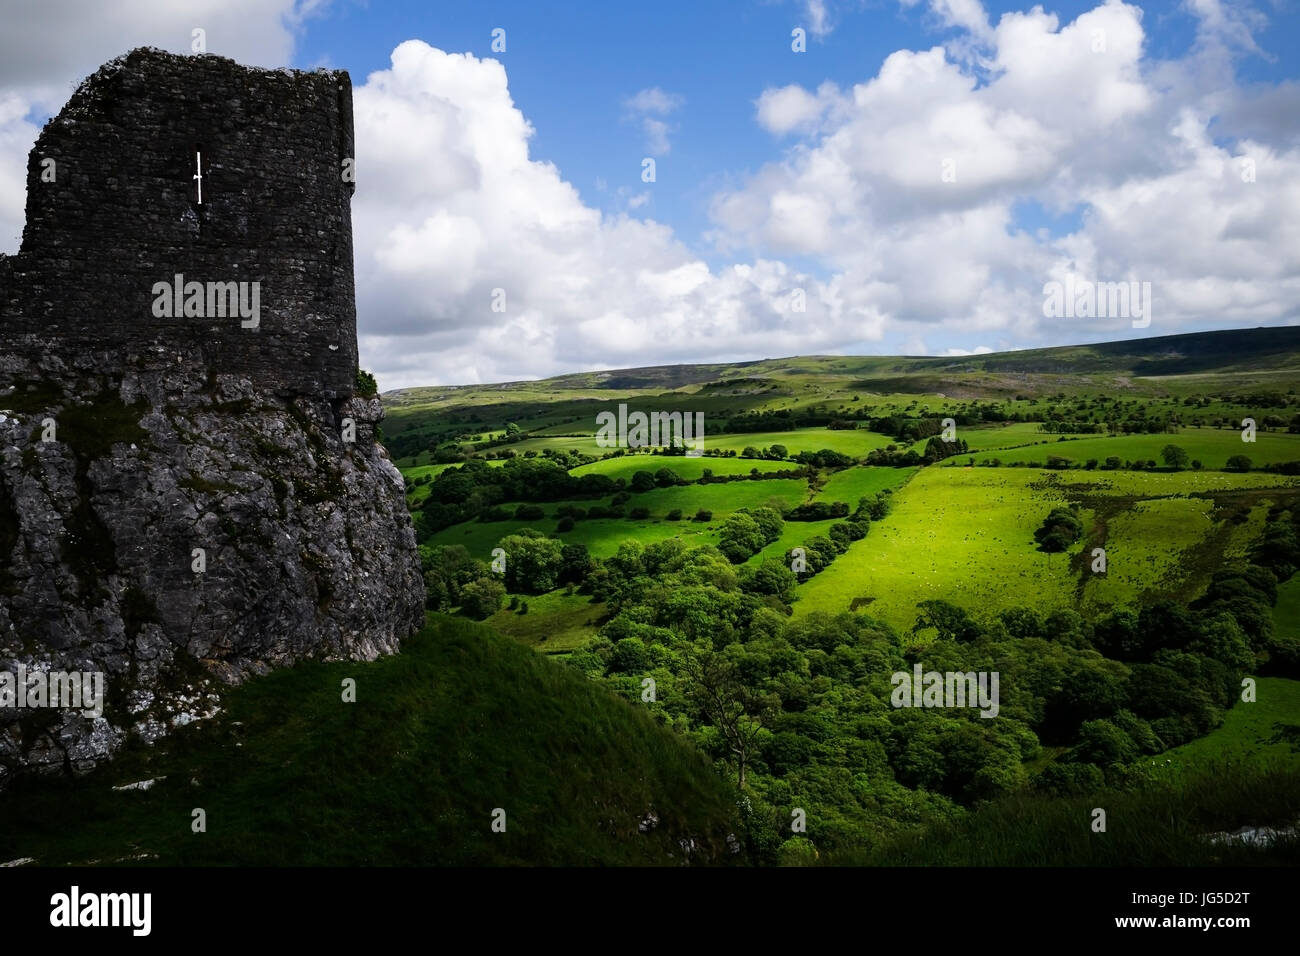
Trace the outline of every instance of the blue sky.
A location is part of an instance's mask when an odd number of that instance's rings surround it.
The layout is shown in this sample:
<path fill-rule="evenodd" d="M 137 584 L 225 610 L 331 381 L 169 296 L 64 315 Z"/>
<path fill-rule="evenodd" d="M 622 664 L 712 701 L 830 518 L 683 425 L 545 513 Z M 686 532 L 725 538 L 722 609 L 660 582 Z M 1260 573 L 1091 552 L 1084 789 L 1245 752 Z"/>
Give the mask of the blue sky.
<path fill-rule="evenodd" d="M 878 0 L 833 7 L 834 29 L 825 37 L 809 37 L 807 55 L 791 54 L 790 29 L 810 26 L 807 6 L 799 2 L 600 3 L 590 2 L 448 2 L 339 0 L 308 20 L 293 62 L 303 69 L 320 65 L 349 69 L 358 83 L 373 71 L 387 68 L 390 51 L 405 39 L 421 39 L 441 49 L 500 59 L 507 66 L 513 100 L 535 127 L 532 157 L 556 164 L 589 205 L 615 212 L 617 188 L 639 190 L 645 139 L 621 102 L 643 88 L 658 87 L 683 97 L 684 104 L 672 117 L 671 154 L 658 162 L 657 187 L 643 213 L 669 223 L 715 265 L 722 263 L 699 239 L 710 228 L 705 206 L 716 188 L 771 158 L 773 141 L 746 109 L 765 89 L 794 83 L 813 89 L 827 79 L 847 87 L 871 77 L 894 50 L 930 48 L 958 32 L 943 26 L 928 8 Z M 1261 41 L 1273 54 L 1242 59 L 1237 73 L 1244 82 L 1272 82 L 1297 76 L 1296 46 L 1300 43 L 1300 3 L 1288 2 L 1269 8 L 1270 27 Z M 1148 37 L 1151 55 L 1163 59 L 1185 55 L 1196 40 L 1197 18 L 1182 3 L 1143 4 L 1153 28 Z M 1028 201 L 1017 208 L 1016 227 L 1060 233 L 1078 225 L 1078 213 L 1059 217 Z M 1046 5 L 1065 22 L 1097 4 L 1078 0 Z M 491 30 L 507 30 L 506 53 L 491 52 Z M 1025 4 L 985 3 L 992 20 Z"/>
<path fill-rule="evenodd" d="M 410 0 L 138 0 L 114 13 L 64 0 L 28 5 L 6 0 L 6 35 L 0 38 L 0 241 L 12 252 L 21 229 L 25 158 L 42 120 L 60 107 L 75 81 L 115 54 L 145 43 L 188 53 L 191 26 L 206 28 L 209 51 L 255 65 L 345 68 L 354 78 L 360 178 L 353 206 L 361 351 L 386 386 L 531 378 L 581 369 L 832 352 L 958 354 L 1238 326 L 1300 322 L 1300 0 L 1184 0 L 1131 4 L 1102 0 L 1023 3 L 970 0 L 816 0 L 634 3 L 422 2 Z M 1044 309 L 1048 286 L 1065 281 L 1150 283 L 1154 322 L 1110 315 L 1059 320 Z M 791 52 L 792 28 L 807 30 L 806 53 Z M 499 314 L 486 305 L 499 288 L 511 304 Z M 645 157 L 656 160 L 655 182 L 640 180 Z M 493 29 L 505 29 L 506 51 L 491 50 Z"/>

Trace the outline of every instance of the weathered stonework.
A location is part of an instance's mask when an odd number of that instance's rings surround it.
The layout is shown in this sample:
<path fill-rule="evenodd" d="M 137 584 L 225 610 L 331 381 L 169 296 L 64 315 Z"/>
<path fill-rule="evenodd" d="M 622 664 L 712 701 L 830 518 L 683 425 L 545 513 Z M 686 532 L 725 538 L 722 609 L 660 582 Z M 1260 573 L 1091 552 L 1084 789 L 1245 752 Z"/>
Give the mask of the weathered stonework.
<path fill-rule="evenodd" d="M 26 226 L 19 255 L 0 258 L 0 672 L 17 668 L 106 672 L 109 698 L 102 719 L 61 711 L 0 709 L 0 784 L 23 770 L 82 772 L 105 760 L 134 733 L 152 740 L 173 726 L 213 711 L 222 684 L 306 657 L 367 659 L 396 650 L 422 618 L 423 585 L 401 477 L 373 436 L 383 411 L 377 399 L 355 397 L 357 353 L 347 158 L 352 156 L 351 86 L 345 71 L 255 71 L 221 58 L 138 50 L 100 68 L 44 129 L 29 160 Z M 158 316 L 154 286 L 177 275 L 199 282 L 259 282 L 260 320 L 254 329 L 235 316 Z M 203 203 L 196 202 L 195 153 L 202 154 Z M 345 442 L 344 419 L 355 422 L 356 442 Z"/>

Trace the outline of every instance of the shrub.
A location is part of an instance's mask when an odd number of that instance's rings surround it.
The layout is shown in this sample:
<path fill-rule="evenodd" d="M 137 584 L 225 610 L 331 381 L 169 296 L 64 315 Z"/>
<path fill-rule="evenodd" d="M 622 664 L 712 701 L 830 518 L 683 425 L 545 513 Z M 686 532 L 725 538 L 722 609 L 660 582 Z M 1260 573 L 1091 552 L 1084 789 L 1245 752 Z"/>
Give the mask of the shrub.
<path fill-rule="evenodd" d="M 505 595 L 505 589 L 502 583 L 494 577 L 483 576 L 466 584 L 461 588 L 461 605 L 463 613 L 476 620 L 484 620 L 499 610 Z"/>
<path fill-rule="evenodd" d="M 680 521 L 682 518 L 682 513 L 681 509 L 674 509 L 669 511 L 665 517 L 669 521 Z"/>
<path fill-rule="evenodd" d="M 708 522 L 712 520 L 713 515 L 711 510 L 703 509 L 699 509 L 694 516 L 694 520 L 700 522 Z"/>
<path fill-rule="evenodd" d="M 356 394 L 361 397 L 372 397 L 378 394 L 377 382 L 373 374 L 363 369 L 358 368 L 356 373 L 355 388 Z"/>

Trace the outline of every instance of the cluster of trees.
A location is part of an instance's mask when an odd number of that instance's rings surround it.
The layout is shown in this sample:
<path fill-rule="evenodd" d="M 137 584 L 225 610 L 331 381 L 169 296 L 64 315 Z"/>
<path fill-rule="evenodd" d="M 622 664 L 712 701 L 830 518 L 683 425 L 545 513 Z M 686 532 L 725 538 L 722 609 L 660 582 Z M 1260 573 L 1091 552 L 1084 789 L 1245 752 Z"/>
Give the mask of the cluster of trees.
<path fill-rule="evenodd" d="M 763 471 L 754 468 L 747 474 L 737 474 L 715 475 L 711 470 L 706 468 L 696 483 L 703 484 L 713 484 L 740 481 L 784 480 L 809 478 L 813 471 L 805 465 L 798 468 Z"/>
<path fill-rule="evenodd" d="M 855 464 L 855 459 L 848 455 L 829 449 L 822 449 L 817 451 L 803 451 L 794 456 L 793 460 L 808 467 L 819 468 L 843 468 Z"/>
<path fill-rule="evenodd" d="M 759 449 L 754 446 L 746 446 L 740 454 L 740 458 L 766 460 L 786 460 L 789 456 L 788 450 L 785 445 L 777 444 Z"/>
<path fill-rule="evenodd" d="M 1049 434 L 1095 434 L 1103 431 L 1102 423 L 1083 421 L 1061 421 L 1046 421 L 1041 424 L 1039 430 Z"/>
<path fill-rule="evenodd" d="M 819 521 L 845 517 L 849 516 L 849 505 L 845 502 L 808 502 L 797 506 L 787 511 L 784 517 L 788 521 Z"/>
<path fill-rule="evenodd" d="M 943 430 L 942 415 L 916 417 L 899 414 L 894 414 L 886 417 L 870 418 L 868 427 L 872 431 L 891 436 L 900 443 L 909 444 L 933 436 L 939 435 Z M 955 415 L 951 415 L 957 425 L 974 424 L 976 420 L 964 415 L 960 421 Z"/>
<path fill-rule="evenodd" d="M 488 617 L 499 609 L 505 596 L 505 587 L 499 575 L 493 573 L 487 563 L 473 557 L 465 547 L 460 545 L 446 546 L 420 545 L 420 550 L 426 593 L 426 607 L 431 610 L 446 611 L 459 606 L 468 617 L 478 620 Z"/>
<path fill-rule="evenodd" d="M 922 459 L 923 464 L 932 464 L 954 455 L 968 453 L 968 443 L 963 439 L 955 439 L 951 441 L 945 441 L 938 437 L 933 437 L 927 443 Z"/>
<path fill-rule="evenodd" d="M 663 467 L 652 473 L 642 470 L 634 473 L 628 485 L 630 492 L 641 493 L 658 488 L 689 484 L 690 482 L 680 477 L 670 469 Z"/>
<path fill-rule="evenodd" d="M 601 574 L 600 595 L 617 610 L 596 638 L 571 655 L 568 662 L 639 705 L 646 676 L 656 683 L 655 716 L 687 735 L 744 789 L 752 810 L 749 835 L 772 860 L 781 858 L 792 805 L 808 810 L 808 838 L 822 848 L 857 845 L 922 821 L 953 819 L 965 805 L 1032 787 L 1053 792 L 1076 792 L 1123 780 L 1131 762 L 1206 733 L 1241 694 L 1241 678 L 1258 663 L 1250 637 L 1221 606 L 1222 594 L 1196 610 L 1169 601 L 1143 609 L 1119 609 L 1092 622 L 1071 611 L 1042 612 L 1026 606 L 978 616 L 944 601 L 923 602 L 914 629 L 902 633 L 865 615 L 815 613 L 794 620 L 783 612 L 795 589 L 788 568 L 778 562 L 738 569 L 713 548 L 688 549 L 675 540 L 645 547 L 629 541 Z M 918 663 L 928 670 L 1000 672 L 1000 712 L 997 720 L 980 719 L 975 709 L 896 709 L 890 705 L 891 675 Z M 1061 757 L 1034 779 L 1026 766 L 1046 746 L 1064 749 Z"/>
<path fill-rule="evenodd" d="M 491 466 L 481 459 L 473 459 L 459 467 L 445 470 L 429 483 L 429 496 L 421 503 L 418 522 L 426 534 L 478 516 L 481 511 L 504 501 L 548 502 L 567 499 L 600 498 L 621 490 L 622 483 L 601 474 L 570 475 L 563 465 L 554 460 L 514 458 L 499 466 Z"/>
<path fill-rule="evenodd" d="M 904 450 L 893 444 L 885 447 L 871 450 L 865 459 L 868 465 L 887 467 L 911 467 L 933 464 L 955 455 L 968 453 L 968 444 L 963 438 L 946 441 L 936 436 L 927 441 L 924 453 L 920 454 L 913 449 Z"/>
<path fill-rule="evenodd" d="M 734 564 L 743 563 L 767 545 L 779 539 L 782 533 L 784 520 L 780 512 L 770 507 L 760 507 L 752 509 L 740 509 L 724 520 L 720 526 L 718 550 Z"/>
<path fill-rule="evenodd" d="M 810 409 L 774 409 L 770 410 L 748 412 L 727 419 L 721 431 L 725 433 L 745 433 L 779 431 L 792 431 L 800 428 L 825 426 L 832 419 L 829 414 Z"/>
<path fill-rule="evenodd" d="M 1060 470 L 1081 467 L 1085 470 L 1113 470 L 1152 471 L 1162 467 L 1155 459 L 1125 459 L 1118 456 L 1109 456 L 1102 460 L 1090 458 L 1080 464 L 1068 457 L 1048 454 L 1043 461 L 1033 459 L 1005 461 L 996 456 L 979 462 L 980 467 L 1043 468 Z M 1200 459 L 1190 459 L 1185 451 L 1178 446 L 1168 445 L 1162 451 L 1162 459 L 1166 468 L 1173 471 L 1185 470 L 1189 465 L 1192 470 L 1199 471 L 1205 467 Z M 1234 455 L 1228 457 L 1222 469 L 1227 472 L 1242 473 L 1251 471 L 1254 467 L 1253 459 L 1246 455 Z M 1271 464 L 1263 467 L 1265 471 L 1288 475 L 1300 474 L 1300 461 Z M 873 451 L 868 457 L 868 463 L 874 464 L 893 463 L 875 460 Z M 920 464 L 922 459 L 918 459 L 907 463 Z"/>
<path fill-rule="evenodd" d="M 890 467 L 915 467 L 923 464 L 923 458 L 913 449 L 903 450 L 892 444 L 884 448 L 872 449 L 866 457 L 866 463 L 873 466 Z"/>
<path fill-rule="evenodd" d="M 497 545 L 506 555 L 503 572 L 494 571 L 488 563 L 475 558 L 461 545 L 420 545 L 420 551 L 426 588 L 426 605 L 430 610 L 447 611 L 459 606 L 463 613 L 476 620 L 482 620 L 500 610 L 507 594 L 539 595 L 567 585 L 580 586 L 597 566 L 584 544 L 568 544 L 531 529 L 524 529 L 502 538 Z"/>

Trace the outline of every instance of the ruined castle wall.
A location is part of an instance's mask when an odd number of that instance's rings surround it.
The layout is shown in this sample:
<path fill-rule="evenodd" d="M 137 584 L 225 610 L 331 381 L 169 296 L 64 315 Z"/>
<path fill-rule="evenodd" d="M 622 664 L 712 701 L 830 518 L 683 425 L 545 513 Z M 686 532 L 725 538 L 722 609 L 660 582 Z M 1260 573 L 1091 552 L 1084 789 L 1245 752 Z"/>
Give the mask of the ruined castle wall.
<path fill-rule="evenodd" d="M 28 162 L 26 223 L 21 252 L 0 264 L 0 352 L 91 370 L 108 365 L 193 365 L 196 370 L 248 375 L 258 386 L 280 394 L 343 398 L 352 394 L 357 363 L 350 202 L 353 186 L 342 173 L 352 150 L 351 83 L 346 71 L 257 71 L 216 56 L 177 56 L 154 50 L 138 50 L 108 64 L 87 80 L 41 134 Z M 186 282 L 259 282 L 259 325 L 227 315 L 157 317 L 153 284 L 172 281 L 179 273 Z M 196 154 L 202 155 L 202 204 L 197 195 Z"/>

